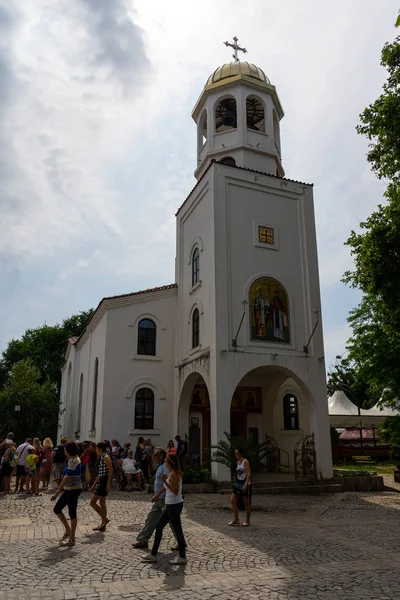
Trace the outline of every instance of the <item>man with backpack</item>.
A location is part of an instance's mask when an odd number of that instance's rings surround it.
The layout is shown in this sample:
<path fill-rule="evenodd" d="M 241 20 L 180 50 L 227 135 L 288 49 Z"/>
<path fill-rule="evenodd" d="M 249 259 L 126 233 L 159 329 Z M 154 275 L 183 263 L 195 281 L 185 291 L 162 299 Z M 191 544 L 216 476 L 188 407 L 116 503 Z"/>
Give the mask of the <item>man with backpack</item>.
<path fill-rule="evenodd" d="M 66 461 L 65 448 L 67 444 L 68 440 L 65 436 L 61 436 L 59 444 L 55 447 L 54 452 L 53 458 L 54 472 L 54 476 L 58 486 L 60 486 L 62 480 L 64 475 L 64 470 L 66 465 Z"/>
<path fill-rule="evenodd" d="M 18 459 L 16 467 L 16 477 L 15 492 L 23 492 L 25 483 L 28 466 L 26 459 L 27 456 L 33 447 L 31 438 L 27 438 L 26 441 L 17 448 L 17 452 Z"/>

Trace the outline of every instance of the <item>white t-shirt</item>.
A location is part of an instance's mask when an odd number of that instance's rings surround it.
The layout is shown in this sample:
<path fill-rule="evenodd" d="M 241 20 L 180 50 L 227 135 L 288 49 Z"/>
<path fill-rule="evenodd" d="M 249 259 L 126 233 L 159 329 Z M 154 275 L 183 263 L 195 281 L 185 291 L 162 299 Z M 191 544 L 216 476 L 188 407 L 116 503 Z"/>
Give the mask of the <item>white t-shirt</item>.
<path fill-rule="evenodd" d="M 179 484 L 179 490 L 177 495 L 175 495 L 165 484 L 164 486 L 166 490 L 165 503 L 167 505 L 178 504 L 182 502 L 183 502 L 182 493 L 182 479 L 181 477 Z M 170 480 L 171 476 L 170 475 L 167 479 L 167 483 L 170 484 Z"/>
<path fill-rule="evenodd" d="M 31 444 L 24 442 L 26 443 L 21 444 L 17 449 L 18 459 L 18 465 L 23 466 L 28 466 L 28 464 L 26 461 L 26 457 L 29 453 L 32 448 L 33 450 L 33 446 Z"/>
<path fill-rule="evenodd" d="M 122 469 L 125 473 L 132 474 L 136 474 L 140 472 L 141 471 L 137 466 L 137 465 L 136 461 L 132 458 L 124 458 L 122 464 Z"/>

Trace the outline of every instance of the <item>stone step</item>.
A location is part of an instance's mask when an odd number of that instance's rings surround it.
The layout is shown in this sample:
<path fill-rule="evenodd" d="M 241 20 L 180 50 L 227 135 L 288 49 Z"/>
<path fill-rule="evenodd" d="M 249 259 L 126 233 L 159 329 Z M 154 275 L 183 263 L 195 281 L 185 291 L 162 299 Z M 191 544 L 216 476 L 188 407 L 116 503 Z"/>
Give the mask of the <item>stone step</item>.
<path fill-rule="evenodd" d="M 320 483 L 319 484 L 307 485 L 297 485 L 293 483 L 291 486 L 287 485 L 284 486 L 279 484 L 270 485 L 263 487 L 253 488 L 253 493 L 258 495 L 281 494 L 312 494 L 335 493 L 340 493 L 344 491 L 344 486 L 340 483 Z M 218 491 L 221 494 L 227 495 L 232 493 L 232 489 L 222 489 Z"/>

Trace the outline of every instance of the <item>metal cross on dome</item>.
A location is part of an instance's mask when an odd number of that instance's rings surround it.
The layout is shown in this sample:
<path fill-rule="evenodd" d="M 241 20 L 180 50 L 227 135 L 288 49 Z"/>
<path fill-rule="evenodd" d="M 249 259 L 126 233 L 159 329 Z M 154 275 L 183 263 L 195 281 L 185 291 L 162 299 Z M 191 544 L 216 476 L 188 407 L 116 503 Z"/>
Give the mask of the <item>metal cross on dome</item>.
<path fill-rule="evenodd" d="M 235 37 L 233 37 L 233 43 L 227 41 L 223 43 L 228 47 L 232 47 L 234 51 L 233 57 L 235 61 L 235 62 L 239 62 L 238 53 L 238 51 L 242 51 L 243 53 L 247 53 L 247 51 L 245 48 L 241 48 L 238 44 L 238 39 L 235 35 Z"/>

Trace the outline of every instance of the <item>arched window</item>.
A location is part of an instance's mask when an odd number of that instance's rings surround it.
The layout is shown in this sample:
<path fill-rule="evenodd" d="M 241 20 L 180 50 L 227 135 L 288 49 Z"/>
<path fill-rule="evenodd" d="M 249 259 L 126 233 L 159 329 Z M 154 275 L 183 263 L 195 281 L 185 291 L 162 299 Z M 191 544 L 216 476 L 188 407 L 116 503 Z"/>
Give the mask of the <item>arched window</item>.
<path fill-rule="evenodd" d="M 299 428 L 298 403 L 297 398 L 292 394 L 286 394 L 283 399 L 284 419 L 284 430 L 298 430 Z"/>
<path fill-rule="evenodd" d="M 196 247 L 193 252 L 192 257 L 192 286 L 196 285 L 199 282 L 200 278 L 200 253 L 198 247 Z"/>
<path fill-rule="evenodd" d="M 234 158 L 229 156 L 223 158 L 218 162 L 220 163 L 229 166 L 236 166 L 236 162 Z"/>
<path fill-rule="evenodd" d="M 138 340 L 137 355 L 147 355 L 156 356 L 156 325 L 152 320 L 148 319 L 142 319 L 138 325 Z"/>
<path fill-rule="evenodd" d="M 148 388 L 142 388 L 137 391 L 135 399 L 135 429 L 141 429 L 145 430 L 154 428 L 154 394 L 152 390 Z"/>
<path fill-rule="evenodd" d="M 215 111 L 215 125 L 216 133 L 219 133 L 237 128 L 237 114 L 236 101 L 234 97 L 229 97 L 221 100 L 218 104 Z"/>
<path fill-rule="evenodd" d="M 192 322 L 192 348 L 197 348 L 200 344 L 200 320 L 199 311 L 197 308 L 193 311 Z"/>
<path fill-rule="evenodd" d="M 264 107 L 261 101 L 258 97 L 254 96 L 248 96 L 246 100 L 246 110 L 247 128 L 256 131 L 265 132 L 265 118 Z"/>
<path fill-rule="evenodd" d="M 99 362 L 98 358 L 95 359 L 94 368 L 93 393 L 92 409 L 91 426 L 91 431 L 95 431 L 96 425 L 97 398 L 98 394 L 98 380 Z"/>
<path fill-rule="evenodd" d="M 81 415 L 82 411 L 83 393 L 83 374 L 81 374 L 79 384 L 78 399 L 77 418 L 76 429 L 76 433 L 79 434 L 81 427 Z"/>
<path fill-rule="evenodd" d="M 281 150 L 280 143 L 280 127 L 279 120 L 275 111 L 274 109 L 273 114 L 273 120 L 274 138 L 274 142 L 276 147 L 280 154 Z"/>

